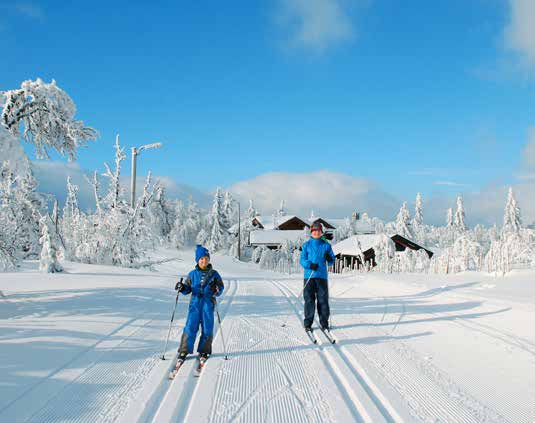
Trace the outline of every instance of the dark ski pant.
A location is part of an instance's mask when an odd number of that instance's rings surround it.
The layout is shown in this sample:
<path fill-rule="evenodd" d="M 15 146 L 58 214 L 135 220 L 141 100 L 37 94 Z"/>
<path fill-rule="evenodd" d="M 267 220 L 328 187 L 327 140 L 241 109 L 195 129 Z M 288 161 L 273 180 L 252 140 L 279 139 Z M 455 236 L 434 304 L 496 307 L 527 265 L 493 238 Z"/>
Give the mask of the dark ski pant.
<path fill-rule="evenodd" d="M 329 328 L 329 319 L 330 313 L 328 287 L 328 280 L 320 278 L 311 278 L 305 288 L 303 293 L 305 305 L 304 310 L 305 315 L 304 322 L 304 327 L 311 327 L 314 319 L 315 308 L 317 299 L 317 310 L 321 327 Z M 304 282 L 306 285 L 306 280 Z"/>
<path fill-rule="evenodd" d="M 179 348 L 179 354 L 193 353 L 194 349 L 194 345 L 200 325 L 201 327 L 201 335 L 198 346 L 197 352 L 201 353 L 212 354 L 212 346 L 214 326 L 214 298 L 205 296 L 192 296 L 189 307 L 187 320 L 181 340 L 181 344 Z"/>

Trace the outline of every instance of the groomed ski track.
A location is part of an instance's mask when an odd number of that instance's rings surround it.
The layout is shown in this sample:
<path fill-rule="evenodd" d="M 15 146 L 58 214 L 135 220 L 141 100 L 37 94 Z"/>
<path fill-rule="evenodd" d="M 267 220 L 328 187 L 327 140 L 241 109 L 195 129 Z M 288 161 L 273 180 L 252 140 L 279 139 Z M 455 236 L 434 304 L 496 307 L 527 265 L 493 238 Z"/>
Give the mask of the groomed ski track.
<path fill-rule="evenodd" d="M 302 299 L 297 297 L 300 282 L 287 280 L 233 280 L 221 306 L 223 323 L 230 359 L 225 362 L 219 327 L 214 340 L 214 355 L 210 359 L 200 378 L 193 378 L 195 359 L 189 358 L 173 382 L 166 381 L 164 372 L 157 391 L 153 391 L 145 409 L 137 418 L 127 413 L 121 421 L 162 422 L 202 422 L 267 421 L 318 422 L 341 421 L 400 423 L 410 421 L 446 421 L 466 423 L 505 421 L 499 415 L 478 402 L 451 382 L 436 369 L 420 366 L 422 359 L 408 350 L 394 335 L 397 326 L 402 323 L 406 310 L 404 305 L 388 310 L 387 302 L 380 322 L 391 322 L 390 332 L 375 329 L 369 338 L 355 339 L 355 334 L 344 329 L 346 317 L 336 314 L 336 299 L 330 300 L 335 313 L 333 331 L 338 343 L 332 345 L 318 328 L 315 332 L 318 344 L 312 344 L 302 329 Z M 280 325 L 290 312 L 287 327 Z"/>
<path fill-rule="evenodd" d="M 534 339 L 511 332 L 510 326 L 494 326 L 484 317 L 496 315 L 499 319 L 511 303 L 493 302 L 487 306 L 464 293 L 444 295 L 445 289 L 415 290 L 398 294 L 386 281 L 377 286 L 366 282 L 371 275 L 333 276 L 330 285 L 333 334 L 338 341 L 332 345 L 314 323 L 317 344 L 312 343 L 302 328 L 303 313 L 302 278 L 265 272 L 257 268 L 225 258 L 221 270 L 231 278 L 225 279 L 226 290 L 219 300 L 223 331 L 216 322 L 213 354 L 199 378 L 194 377 L 196 354 L 190 356 L 173 381 L 167 379 L 185 322 L 189 297 L 180 297 L 165 361 L 159 359 L 168 328 L 174 297 L 170 281 L 186 269 L 166 264 L 168 274 L 120 274 L 117 282 L 102 282 L 103 287 L 79 289 L 71 286 L 11 295 L 6 310 L 11 317 L 0 321 L 6 333 L 2 339 L 4 351 L 15 351 L 24 357 L 36 348 L 68 353 L 50 355 L 43 378 L 34 376 L 40 368 L 26 372 L 31 381 L 0 406 L 0 420 L 14 422 L 189 422 L 390 422 L 532 422 L 534 414 L 528 403 L 498 390 L 485 379 L 480 367 L 460 373 L 458 368 L 441 366 L 421 348 L 431 342 L 447 342 L 448 338 L 462 341 L 462 351 L 476 348 L 482 340 L 501 360 L 511 350 L 524 369 L 533 358 Z M 71 344 L 60 343 L 64 332 L 81 340 L 70 350 Z M 32 334 L 19 340 L 6 334 L 22 330 Z M 230 360 L 224 360 L 222 337 L 224 333 Z M 93 275 L 81 273 L 70 278 L 76 281 Z M 481 378 L 474 391 L 473 374 Z M 21 350 L 18 345 L 27 338 L 31 340 Z M 84 332 L 84 326 L 93 322 L 97 325 Z"/>

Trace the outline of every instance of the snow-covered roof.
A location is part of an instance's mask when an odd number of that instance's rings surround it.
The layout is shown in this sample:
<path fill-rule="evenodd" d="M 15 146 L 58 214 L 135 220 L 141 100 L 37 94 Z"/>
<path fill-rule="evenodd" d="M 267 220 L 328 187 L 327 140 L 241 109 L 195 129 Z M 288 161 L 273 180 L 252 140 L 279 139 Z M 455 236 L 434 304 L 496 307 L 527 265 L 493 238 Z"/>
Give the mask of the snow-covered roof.
<path fill-rule="evenodd" d="M 250 232 L 250 243 L 254 245 L 279 245 L 286 241 L 297 241 L 306 239 L 306 233 L 302 230 L 256 230 Z"/>
<path fill-rule="evenodd" d="M 332 247 L 335 255 L 341 254 L 344 255 L 350 255 L 355 256 L 361 253 L 361 251 L 364 252 L 373 247 L 377 245 L 380 241 L 383 235 L 381 234 L 366 234 L 362 235 L 355 235 L 340 242 L 336 244 Z M 358 246 L 358 242 L 360 242 L 360 249 Z"/>
<path fill-rule="evenodd" d="M 263 216 L 257 216 L 253 219 L 256 219 L 263 226 L 265 230 L 271 230 L 298 216 L 292 215 L 277 216 L 269 215 L 265 215 Z"/>
<path fill-rule="evenodd" d="M 322 220 L 326 222 L 335 228 L 339 225 L 333 222 L 337 219 L 330 219 L 319 216 L 312 216 L 305 220 L 309 223 L 311 224 L 316 221 L 318 220 Z"/>

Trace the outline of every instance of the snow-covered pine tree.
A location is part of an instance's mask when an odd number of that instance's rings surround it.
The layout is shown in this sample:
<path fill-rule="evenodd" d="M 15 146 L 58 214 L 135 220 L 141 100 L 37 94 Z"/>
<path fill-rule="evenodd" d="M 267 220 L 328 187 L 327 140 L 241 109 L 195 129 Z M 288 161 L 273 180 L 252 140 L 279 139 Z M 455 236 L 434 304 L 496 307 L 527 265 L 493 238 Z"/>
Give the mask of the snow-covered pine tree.
<path fill-rule="evenodd" d="M 156 193 L 150 204 L 149 210 L 154 227 L 158 236 L 161 241 L 169 241 L 169 237 L 174 219 L 173 213 L 170 205 L 165 193 L 165 188 L 159 184 L 156 187 Z"/>
<path fill-rule="evenodd" d="M 60 225 L 62 237 L 65 244 L 65 258 L 69 260 L 75 260 L 75 253 L 76 249 L 80 244 L 79 232 L 80 224 L 80 216 L 81 212 L 79 208 L 77 193 L 79 189 L 77 185 L 72 184 L 70 176 L 67 176 L 67 194 L 65 203 L 63 209 Z"/>
<path fill-rule="evenodd" d="M 226 191 L 224 195 L 223 206 L 223 218 L 222 222 L 225 229 L 227 229 L 233 226 L 237 219 L 237 210 L 235 206 L 235 201 L 229 191 Z"/>
<path fill-rule="evenodd" d="M 334 230 L 333 235 L 333 244 L 335 244 L 339 242 L 348 238 L 353 235 L 353 230 L 350 219 L 349 218 L 345 218 L 343 223 L 344 224 L 340 225 Z"/>
<path fill-rule="evenodd" d="M 455 273 L 470 270 L 480 270 L 482 263 L 480 263 L 482 249 L 481 245 L 474 241 L 467 235 L 463 235 L 456 239 L 450 253 L 451 267 L 452 272 Z"/>
<path fill-rule="evenodd" d="M 0 169 L 0 226 L 2 229 L 0 232 L 0 271 L 7 271 L 14 270 L 17 264 L 19 258 L 17 253 L 18 247 L 17 233 L 18 229 L 16 219 L 16 207 L 14 199 L 15 183 L 15 177 L 8 161 L 4 161 Z"/>
<path fill-rule="evenodd" d="M 39 218 L 40 214 L 45 208 L 45 201 L 44 196 L 40 193 L 36 192 L 37 186 L 37 182 L 31 173 L 31 171 L 18 178 L 17 189 L 15 193 L 15 201 L 17 205 L 17 216 L 18 235 L 22 248 L 23 258 L 37 258 L 40 250 L 39 245 Z"/>
<path fill-rule="evenodd" d="M 412 221 L 414 227 L 417 227 L 423 225 L 423 212 L 422 197 L 420 193 L 417 193 L 415 205 L 415 213 L 414 217 Z"/>
<path fill-rule="evenodd" d="M 521 230 L 522 226 L 521 215 L 520 209 L 514 195 L 512 187 L 510 187 L 508 193 L 508 197 L 504 213 L 502 232 L 502 235 L 513 233 L 519 234 Z"/>
<path fill-rule="evenodd" d="M 447 212 L 446 221 L 446 227 L 449 228 L 453 228 L 454 224 L 454 219 L 453 210 L 452 208 L 448 208 Z"/>
<path fill-rule="evenodd" d="M 462 233 L 467 232 L 468 228 L 465 222 L 465 213 L 463 200 L 462 196 L 459 195 L 457 198 L 457 209 L 454 216 L 454 225 L 457 232 Z"/>
<path fill-rule="evenodd" d="M 52 219 L 47 215 L 45 215 L 40 218 L 41 234 L 39 241 L 42 246 L 40 257 L 40 271 L 47 273 L 63 272 L 63 268 L 58 261 L 57 256 L 57 247 L 54 242 L 54 238 L 51 233 L 49 225 Z"/>
<path fill-rule="evenodd" d="M 393 261 L 395 257 L 396 251 L 395 245 L 392 239 L 388 236 L 383 233 L 379 235 L 379 239 L 374 247 L 375 255 L 375 260 L 377 265 L 376 270 L 386 273 L 391 273 L 392 271 Z"/>
<path fill-rule="evenodd" d="M 28 142 L 35 146 L 36 154 L 39 158 L 48 158 L 48 149 L 52 148 L 73 161 L 76 157 L 77 149 L 98 136 L 97 131 L 90 127 L 85 126 L 82 121 L 74 119 L 76 107 L 72 99 L 64 91 L 59 88 L 54 80 L 50 83 L 45 83 L 40 78 L 35 81 L 27 80 L 21 84 L 21 88 L 3 92 L 2 113 L 0 120 L 0 124 L 16 138 L 22 137 Z M 24 128 L 24 133 L 20 132 L 21 124 Z"/>
<path fill-rule="evenodd" d="M 185 215 L 185 222 L 183 226 L 183 234 L 182 238 L 185 244 L 189 246 L 194 245 L 197 236 L 203 223 L 203 217 L 202 213 L 200 209 L 190 196 L 188 204 Z"/>
<path fill-rule="evenodd" d="M 252 199 L 250 199 L 249 202 L 249 206 L 245 213 L 246 219 L 250 221 L 252 221 L 254 218 L 255 217 L 259 215 L 259 214 L 255 208 Z"/>
<path fill-rule="evenodd" d="M 395 227 L 396 232 L 400 235 L 406 238 L 411 239 L 414 237 L 412 232 L 409 226 L 410 224 L 410 213 L 407 206 L 407 202 L 404 202 L 396 218 Z"/>
<path fill-rule="evenodd" d="M 228 246 L 227 234 L 225 224 L 226 217 L 224 213 L 224 198 L 221 189 L 217 188 L 213 201 L 212 208 L 208 218 L 209 226 L 209 235 L 206 242 L 209 249 L 215 252 L 227 248 Z"/>

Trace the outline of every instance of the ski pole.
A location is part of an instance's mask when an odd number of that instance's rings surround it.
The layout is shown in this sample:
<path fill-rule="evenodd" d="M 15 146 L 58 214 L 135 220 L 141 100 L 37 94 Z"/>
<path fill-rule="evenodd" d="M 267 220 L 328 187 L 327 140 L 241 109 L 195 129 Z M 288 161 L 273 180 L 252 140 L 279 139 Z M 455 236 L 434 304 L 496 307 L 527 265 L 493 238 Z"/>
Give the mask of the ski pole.
<path fill-rule="evenodd" d="M 221 331 L 221 335 L 223 346 L 225 356 L 224 359 L 227 360 L 229 359 L 225 341 L 224 336 L 223 328 L 220 316 L 218 309 L 218 304 L 217 299 L 218 298 L 214 297 L 214 302 L 216 313 L 218 319 L 219 327 Z"/>
<path fill-rule="evenodd" d="M 176 297 L 172 315 L 170 321 L 168 333 L 164 348 L 162 354 L 161 359 L 165 361 L 165 354 L 167 347 L 171 329 L 175 314 L 177 306 L 179 296 L 180 292 L 178 290 Z M 182 283 L 183 278 L 181 278 L 179 283 Z"/>
<path fill-rule="evenodd" d="M 314 269 L 304 285 L 300 293 L 297 297 L 296 301 L 300 298 L 306 288 L 308 284 L 315 272 L 315 270 Z M 283 324 L 280 326 L 285 327 L 286 327 L 289 316 L 291 314 L 291 310 L 287 315 L 285 319 Z"/>

